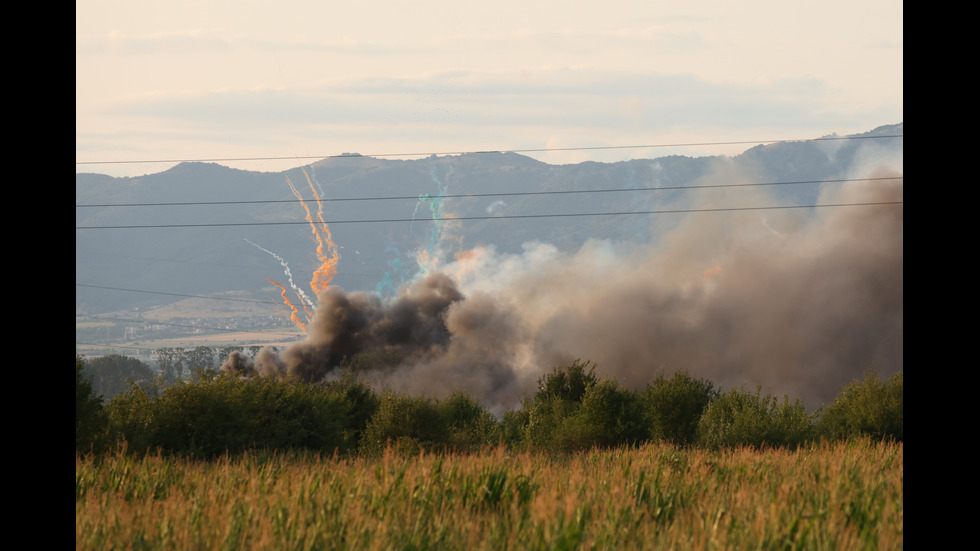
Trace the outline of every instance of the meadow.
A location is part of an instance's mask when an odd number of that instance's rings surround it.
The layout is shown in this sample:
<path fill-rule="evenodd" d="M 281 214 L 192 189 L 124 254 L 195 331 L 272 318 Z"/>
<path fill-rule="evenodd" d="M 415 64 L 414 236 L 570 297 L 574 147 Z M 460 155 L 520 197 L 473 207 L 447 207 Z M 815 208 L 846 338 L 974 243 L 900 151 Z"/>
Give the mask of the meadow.
<path fill-rule="evenodd" d="M 149 453 L 76 454 L 76 549 L 256 549 L 260 550 L 375 549 L 647 549 L 709 550 L 720 549 L 903 549 L 903 442 L 851 438 L 816 441 L 797 447 L 694 447 L 655 442 L 563 453 L 490 447 L 472 453 L 438 452 L 400 453 L 389 447 L 379 455 L 333 455 L 301 450 L 251 451 L 208 459 Z"/>

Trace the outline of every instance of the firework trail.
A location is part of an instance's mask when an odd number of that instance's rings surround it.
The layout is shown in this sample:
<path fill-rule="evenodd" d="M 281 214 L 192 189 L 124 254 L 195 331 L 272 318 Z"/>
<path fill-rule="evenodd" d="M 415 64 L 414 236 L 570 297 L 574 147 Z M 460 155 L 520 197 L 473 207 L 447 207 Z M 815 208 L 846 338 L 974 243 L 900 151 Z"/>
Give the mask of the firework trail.
<path fill-rule="evenodd" d="M 329 257 L 323 252 L 323 241 L 318 241 L 317 254 L 322 263 L 320 268 L 314 274 L 314 278 L 311 283 L 317 294 L 329 286 L 337 271 L 337 266 L 340 258 L 338 246 L 333 242 L 331 232 L 323 217 L 323 209 L 321 199 L 321 195 L 309 174 L 301 167 L 316 201 L 317 205 L 317 219 L 321 229 L 321 237 L 325 238 L 329 253 Z"/>
<path fill-rule="evenodd" d="M 376 291 L 379 297 L 392 297 L 396 295 L 401 286 L 406 280 L 406 275 L 407 271 L 403 264 L 401 257 L 401 253 L 395 245 L 390 243 L 385 247 L 385 251 L 389 253 L 394 253 L 394 257 L 386 263 L 391 269 L 383 275 L 383 279 L 376 285 Z M 393 279 L 395 275 L 399 276 L 397 282 Z"/>
<path fill-rule="evenodd" d="M 315 271 L 310 284 L 314 295 L 317 295 L 328 287 L 337 271 L 337 266 L 340 257 L 337 245 L 333 242 L 330 230 L 324 219 L 322 206 L 321 195 L 307 171 L 301 167 L 313 194 L 317 207 L 317 212 L 315 221 L 309 206 L 288 176 L 284 177 L 294 196 L 298 199 L 306 214 L 306 220 L 309 224 L 317 244 L 316 251 L 321 264 Z M 288 278 L 290 286 L 296 291 L 305 312 L 307 321 L 312 321 L 315 317 L 310 310 L 315 307 L 309 298 L 294 282 L 287 262 L 275 253 L 256 244 L 246 239 L 249 243 L 279 260 Z M 282 296 L 285 302 L 292 310 L 291 318 L 294 323 L 305 331 L 306 325 L 299 317 L 299 310 L 288 298 L 284 286 L 270 279 L 265 278 L 282 289 Z"/>
<path fill-rule="evenodd" d="M 439 247 L 445 236 L 446 229 L 445 225 L 446 216 L 443 208 L 442 201 L 448 188 L 437 176 L 435 165 L 430 170 L 431 177 L 438 187 L 438 195 L 426 194 L 421 195 L 416 210 L 418 210 L 418 206 L 423 203 L 427 204 L 432 215 L 433 226 L 430 232 L 430 239 L 427 247 L 418 251 L 417 255 L 418 271 L 417 278 L 421 278 L 435 270 L 440 261 L 439 254 Z M 446 175 L 447 178 L 452 174 L 453 170 L 450 166 Z"/>
<path fill-rule="evenodd" d="M 284 301 L 291 309 L 291 320 L 304 331 L 306 330 L 306 324 L 299 319 L 298 310 L 295 305 L 292 304 L 288 297 L 284 286 L 268 278 L 265 278 L 271 283 L 277 286 L 281 289 L 281 295 Z"/>
<path fill-rule="evenodd" d="M 409 229 L 408 238 L 412 238 L 415 220 L 418 216 L 419 211 L 423 205 L 427 206 L 431 214 L 433 225 L 425 246 L 415 251 L 416 272 L 410 281 L 417 281 L 436 270 L 441 261 L 442 245 L 446 238 L 446 220 L 451 217 L 444 213 L 442 201 L 448 188 L 439 178 L 436 172 L 436 166 L 431 166 L 430 171 L 431 177 L 437 186 L 437 194 L 424 193 L 420 195 L 412 215 L 412 222 Z M 387 263 L 393 269 L 384 274 L 383 278 L 376 286 L 377 293 L 383 297 L 385 293 L 396 294 L 401 286 L 407 280 L 398 249 L 393 246 L 387 246 L 386 251 L 395 253 L 396 257 Z M 447 179 L 452 173 L 453 169 L 450 165 L 446 175 Z M 397 284 L 393 280 L 393 275 L 401 275 Z"/>
<path fill-rule="evenodd" d="M 696 211 L 671 223 L 671 229 L 650 244 L 589 240 L 577 250 L 561 251 L 548 243 L 526 243 L 523 253 L 500 253 L 490 247 L 477 256 L 462 254 L 453 267 L 468 271 L 465 287 L 447 273 L 433 272 L 407 286 L 392 300 L 331 286 L 318 296 L 317 312 L 308 326 L 307 338 L 279 352 L 268 349 L 254 358 L 254 373 L 307 381 L 331 380 L 346 358 L 377 350 L 393 352 L 394 361 L 366 359 L 362 375 L 384 390 L 441 397 L 462 388 L 500 415 L 521 405 L 521 400 L 550 369 L 585 357 L 601 367 L 601 375 L 638 390 L 659 374 L 686 371 L 724 388 L 748 384 L 817 405 L 826 403 L 870 366 L 886 375 L 903 369 L 903 185 L 900 175 L 876 187 L 858 184 L 826 190 L 827 202 L 881 203 L 873 207 L 822 211 L 811 216 L 797 211 L 767 215 L 779 234 L 759 222 L 758 213 Z M 740 175 L 726 162 L 720 163 L 707 181 L 731 182 Z M 697 207 L 717 200 L 715 193 L 684 200 Z"/>
<path fill-rule="evenodd" d="M 307 320 L 313 319 L 310 309 L 314 307 L 313 303 L 305 293 L 294 282 L 292 274 L 288 264 L 285 260 L 274 252 L 267 249 L 245 238 L 248 243 L 265 252 L 277 259 L 283 267 L 285 275 L 287 276 L 289 285 L 299 296 L 305 312 Z"/>
<path fill-rule="evenodd" d="M 306 213 L 306 219 L 316 240 L 316 246 L 317 256 L 321 263 L 320 267 L 315 270 L 311 283 L 312 291 L 317 295 L 328 287 L 337 271 L 337 265 L 340 259 L 338 246 L 332 241 L 332 235 L 323 217 L 321 198 L 306 170 L 302 169 L 314 196 L 317 206 L 317 220 L 315 221 L 309 207 L 287 175 L 286 180 L 291 190 L 300 202 Z"/>

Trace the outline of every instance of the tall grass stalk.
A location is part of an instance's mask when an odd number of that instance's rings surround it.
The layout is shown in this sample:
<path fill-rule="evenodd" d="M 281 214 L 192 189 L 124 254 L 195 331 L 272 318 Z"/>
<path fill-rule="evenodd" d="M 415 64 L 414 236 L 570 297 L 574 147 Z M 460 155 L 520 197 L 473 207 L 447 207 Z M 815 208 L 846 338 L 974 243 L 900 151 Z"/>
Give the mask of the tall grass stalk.
<path fill-rule="evenodd" d="M 299 453 L 254 452 L 207 461 L 122 453 L 100 457 L 76 455 L 76 550 L 126 549 L 470 549 L 899 549 L 903 547 L 903 444 L 858 440 L 805 446 L 795 449 L 690 449 L 658 444 L 566 454 L 518 453 L 499 448 L 467 455 L 439 454 L 402 455 L 389 450 L 375 459 Z"/>

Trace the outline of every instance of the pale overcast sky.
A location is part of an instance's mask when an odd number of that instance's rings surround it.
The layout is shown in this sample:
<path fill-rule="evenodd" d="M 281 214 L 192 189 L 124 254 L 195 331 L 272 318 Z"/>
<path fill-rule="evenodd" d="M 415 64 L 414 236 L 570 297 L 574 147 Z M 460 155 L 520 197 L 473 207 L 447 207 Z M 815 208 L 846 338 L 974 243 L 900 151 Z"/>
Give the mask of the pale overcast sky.
<path fill-rule="evenodd" d="M 368 155 L 560 148 L 585 148 L 807 138 L 868 131 L 879 125 L 903 122 L 903 2 L 892 0 L 767 0 L 664 2 L 646 0 L 597 2 L 505 0 L 483 3 L 435 0 L 357 2 L 217 0 L 77 0 L 76 5 L 76 172 L 134 175 L 163 171 L 172 164 L 77 164 L 85 161 L 180 160 L 282 157 L 275 161 L 218 161 L 240 169 L 278 171 L 349 151 Z M 702 155 L 739 152 L 752 145 L 569 151 L 527 153 L 546 162 L 610 161 L 675 154 Z"/>

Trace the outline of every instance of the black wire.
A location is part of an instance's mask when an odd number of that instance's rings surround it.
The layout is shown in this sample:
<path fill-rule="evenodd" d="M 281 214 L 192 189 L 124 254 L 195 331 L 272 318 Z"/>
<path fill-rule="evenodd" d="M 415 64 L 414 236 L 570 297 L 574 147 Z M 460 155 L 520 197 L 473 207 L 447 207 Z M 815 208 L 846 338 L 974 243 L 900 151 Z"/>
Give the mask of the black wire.
<path fill-rule="evenodd" d="M 891 177 L 795 181 L 775 182 L 759 182 L 736 184 L 713 184 L 657 187 L 571 190 L 479 193 L 439 195 L 423 194 L 419 196 L 394 196 L 335 198 L 320 198 L 318 202 L 368 201 L 375 200 L 417 200 L 424 197 L 446 199 L 485 197 L 551 195 L 620 192 L 661 191 L 769 186 L 816 184 L 903 179 L 903 176 Z M 143 203 L 91 204 L 74 205 L 78 208 L 137 207 L 150 206 L 189 206 L 212 205 L 293 203 L 306 202 L 301 199 L 285 199 L 281 200 L 178 202 Z"/>
<path fill-rule="evenodd" d="M 903 204 L 902 201 L 892 202 L 845 203 L 832 204 L 782 205 L 751 207 L 729 207 L 694 209 L 677 209 L 665 210 L 575 213 L 508 215 L 469 216 L 434 218 L 426 219 L 438 222 L 445 221 L 523 219 L 598 216 L 614 216 L 637 215 L 671 214 L 705 212 L 717 212 L 751 210 L 764 210 L 783 209 L 886 205 Z M 108 229 L 138 229 L 161 228 L 265 226 L 296 225 L 309 225 L 308 221 L 285 221 L 281 222 L 265 222 L 186 224 L 136 225 L 104 226 L 76 226 L 75 230 Z M 323 221 L 328 225 L 366 223 L 418 222 L 416 218 L 393 218 L 386 219 L 343 220 Z"/>

